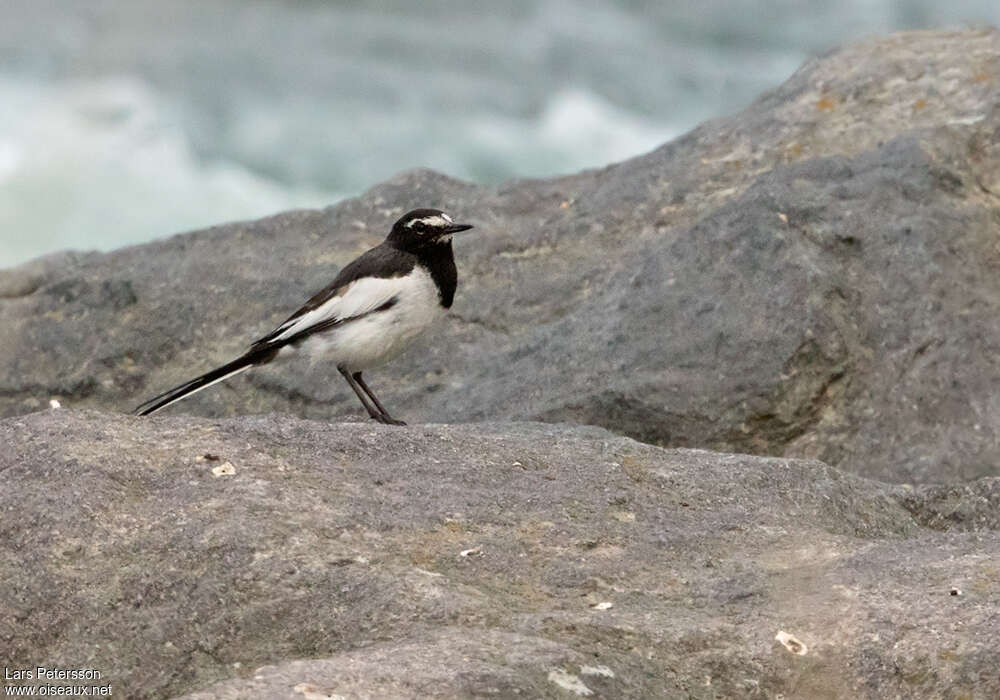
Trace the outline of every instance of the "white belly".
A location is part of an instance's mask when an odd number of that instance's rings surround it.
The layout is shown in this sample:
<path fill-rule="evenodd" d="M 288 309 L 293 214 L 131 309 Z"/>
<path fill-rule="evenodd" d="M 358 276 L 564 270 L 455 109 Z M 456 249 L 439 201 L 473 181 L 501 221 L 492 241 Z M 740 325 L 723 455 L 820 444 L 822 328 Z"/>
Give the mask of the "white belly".
<path fill-rule="evenodd" d="M 316 360 L 329 362 L 353 372 L 360 371 L 382 364 L 396 357 L 426 330 L 445 315 L 446 311 L 440 304 L 437 288 L 430 276 L 423 268 L 417 267 L 412 275 L 407 277 L 397 293 L 397 303 L 387 310 L 374 312 L 357 320 L 349 321 L 326 332 L 322 332 L 308 338 L 302 348 Z"/>

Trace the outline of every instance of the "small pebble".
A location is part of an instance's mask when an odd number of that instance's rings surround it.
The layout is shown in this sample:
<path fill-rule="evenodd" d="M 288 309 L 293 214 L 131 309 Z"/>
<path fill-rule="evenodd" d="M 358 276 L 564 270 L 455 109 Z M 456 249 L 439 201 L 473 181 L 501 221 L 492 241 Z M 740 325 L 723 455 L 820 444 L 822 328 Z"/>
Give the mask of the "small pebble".
<path fill-rule="evenodd" d="M 217 466 L 212 469 L 212 474 L 216 477 L 235 475 L 236 471 L 234 466 L 231 462 L 227 461 L 222 464 Z"/>
<path fill-rule="evenodd" d="M 774 638 L 783 645 L 789 651 L 797 655 L 806 655 L 808 650 L 806 645 L 793 635 L 780 630 Z"/>

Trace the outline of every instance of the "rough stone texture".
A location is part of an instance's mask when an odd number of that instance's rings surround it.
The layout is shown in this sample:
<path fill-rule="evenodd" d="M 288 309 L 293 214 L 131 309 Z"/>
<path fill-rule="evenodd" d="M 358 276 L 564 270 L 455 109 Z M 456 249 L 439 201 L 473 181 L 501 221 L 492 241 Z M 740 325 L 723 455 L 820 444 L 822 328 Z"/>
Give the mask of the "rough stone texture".
<path fill-rule="evenodd" d="M 405 174 L 339 206 L 223 226 L 111 253 L 59 253 L 1 273 L 0 420 L 0 653 L 6 667 L 98 668 L 117 698 L 567 698 L 823 698 L 1000 697 L 1000 479 L 998 473 L 1000 410 L 1000 33 L 985 29 L 948 33 L 908 33 L 852 46 L 816 60 L 739 115 L 711 122 L 645 157 L 570 177 L 478 188 L 426 171 Z M 170 410 L 215 416 L 282 411 L 325 421 L 280 416 L 131 418 L 113 413 L 235 355 L 328 281 L 338 267 L 382 237 L 395 216 L 416 205 L 442 206 L 479 227 L 456 245 L 462 279 L 451 323 L 405 358 L 369 378 L 395 414 L 413 421 L 461 421 L 402 428 L 325 420 L 361 416 L 356 400 L 331 367 L 285 366 L 239 377 Z M 602 430 L 559 423 L 589 423 L 651 443 L 821 458 L 850 472 L 815 461 L 659 448 Z M 800 656 L 774 640 L 783 630 L 808 647 Z M 53 398 L 91 410 L 35 411 Z M 896 481 L 945 483 L 889 485 L 848 472 Z"/>
<path fill-rule="evenodd" d="M 351 201 L 320 211 L 291 212 L 261 221 L 231 224 L 106 254 L 52 256 L 0 274 L 5 333 L 0 340 L 0 416 L 43 408 L 53 395 L 67 404 L 125 411 L 157 392 L 232 358 L 326 283 L 341 265 L 382 238 L 397 215 L 415 205 L 442 206 L 479 227 L 456 244 L 461 280 L 451 323 L 390 367 L 370 373 L 370 380 L 395 415 L 414 421 L 536 420 L 593 424 L 655 444 L 816 458 L 864 475 L 900 482 L 943 482 L 996 474 L 1000 451 L 1000 107 L 1000 33 L 989 29 L 904 34 L 860 43 L 809 62 L 786 83 L 735 116 L 710 122 L 650 154 L 607 168 L 566 177 L 477 188 L 425 170 L 404 174 Z M 279 411 L 326 419 L 360 415 L 360 406 L 332 366 L 302 364 L 243 375 L 169 410 L 214 416 Z"/>
<path fill-rule="evenodd" d="M 568 698 L 589 690 L 594 698 L 994 698 L 1000 696 L 996 641 L 1000 635 L 1000 540 L 995 529 L 999 479 L 987 478 L 953 489 L 883 485 L 812 461 L 660 449 L 593 428 L 531 423 L 393 427 L 356 423 L 332 424 L 276 415 L 217 420 L 187 417 L 136 418 L 107 413 L 60 409 L 0 420 L 0 473 L 0 655 L 8 667 L 98 668 L 118 698 L 261 698 Z M 802 657 L 774 641 L 779 630 L 792 634 L 808 648 Z"/>

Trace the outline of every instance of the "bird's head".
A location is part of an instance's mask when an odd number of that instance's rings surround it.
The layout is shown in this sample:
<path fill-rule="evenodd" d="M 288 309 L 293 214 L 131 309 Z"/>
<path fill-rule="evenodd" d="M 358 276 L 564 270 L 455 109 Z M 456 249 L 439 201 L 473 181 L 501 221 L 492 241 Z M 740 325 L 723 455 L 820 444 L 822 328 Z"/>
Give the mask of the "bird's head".
<path fill-rule="evenodd" d="M 453 234 L 473 228 L 467 224 L 456 224 L 449 215 L 437 209 L 422 208 L 410 211 L 397 220 L 393 226 L 387 240 L 398 248 L 411 251 L 438 245 L 450 243 Z"/>

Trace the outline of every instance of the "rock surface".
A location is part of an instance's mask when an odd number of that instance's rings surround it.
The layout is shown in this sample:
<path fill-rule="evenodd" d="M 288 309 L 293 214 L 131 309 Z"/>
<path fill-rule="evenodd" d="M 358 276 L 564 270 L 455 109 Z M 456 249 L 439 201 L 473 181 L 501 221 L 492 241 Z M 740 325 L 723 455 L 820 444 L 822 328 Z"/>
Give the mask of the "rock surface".
<path fill-rule="evenodd" d="M 159 417 L 149 419 L 62 409 L 0 420 L 0 474 L 0 655 L 8 667 L 97 668 L 116 697 L 212 699 L 567 697 L 624 698 L 883 698 L 1000 696 L 996 641 L 1000 634 L 1000 540 L 996 532 L 1000 479 L 985 478 L 956 489 L 883 485 L 812 461 L 660 449 L 593 428 L 532 423 L 391 427 L 363 424 L 332 424 L 276 415 L 222 419 Z M 779 631 L 795 637 L 787 647 L 775 640 Z"/>
<path fill-rule="evenodd" d="M 232 358 L 328 282 L 340 266 L 384 236 L 395 217 L 416 205 L 441 206 L 479 227 L 456 244 L 461 280 L 451 322 L 406 356 L 368 377 L 394 414 L 414 422 L 533 420 L 593 424 L 655 444 L 817 458 L 863 475 L 899 482 L 945 482 L 998 474 L 1000 439 L 1000 33 L 988 28 L 939 33 L 907 33 L 854 45 L 809 62 L 784 84 L 739 114 L 711 122 L 647 155 L 581 175 L 479 188 L 425 170 L 402 175 L 357 198 L 322 211 L 291 212 L 260 221 L 231 224 L 109 253 L 56 255 L 0 274 L 5 333 L 0 340 L 0 415 L 15 415 L 45 407 L 52 396 L 69 405 L 126 411 L 151 395 Z M 333 367 L 303 365 L 245 374 L 169 410 L 214 416 L 280 411 L 324 419 L 361 415 L 360 406 Z"/>

